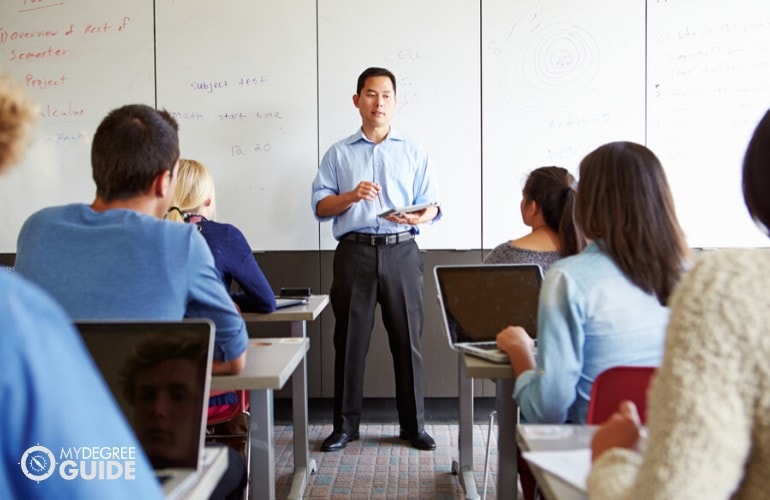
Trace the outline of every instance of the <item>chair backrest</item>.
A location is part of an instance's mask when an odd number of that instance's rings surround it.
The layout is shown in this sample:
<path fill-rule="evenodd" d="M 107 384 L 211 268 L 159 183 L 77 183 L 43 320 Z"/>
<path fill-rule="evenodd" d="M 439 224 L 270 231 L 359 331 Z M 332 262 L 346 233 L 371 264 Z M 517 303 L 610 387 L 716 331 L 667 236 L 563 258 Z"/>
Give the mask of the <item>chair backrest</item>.
<path fill-rule="evenodd" d="M 647 390 L 652 377 L 656 371 L 656 367 L 618 366 L 610 368 L 599 374 L 593 383 L 587 417 L 587 424 L 601 424 L 611 417 L 618 410 L 620 402 L 624 400 L 630 400 L 636 405 L 642 424 L 646 423 L 646 412 Z"/>

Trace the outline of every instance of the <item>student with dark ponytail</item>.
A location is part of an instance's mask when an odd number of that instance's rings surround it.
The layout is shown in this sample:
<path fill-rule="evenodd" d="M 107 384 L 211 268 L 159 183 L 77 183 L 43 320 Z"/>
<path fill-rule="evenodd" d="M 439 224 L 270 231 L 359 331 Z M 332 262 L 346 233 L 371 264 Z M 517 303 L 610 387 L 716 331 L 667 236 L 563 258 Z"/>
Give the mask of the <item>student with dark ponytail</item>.
<path fill-rule="evenodd" d="M 484 264 L 523 263 L 532 263 L 540 265 L 544 272 L 557 260 L 580 252 L 585 245 L 585 238 L 574 220 L 575 179 L 565 168 L 554 166 L 536 168 L 529 175 L 522 191 L 522 198 L 520 206 L 523 223 L 533 229 L 530 233 L 522 237 L 500 244 L 484 258 Z"/>

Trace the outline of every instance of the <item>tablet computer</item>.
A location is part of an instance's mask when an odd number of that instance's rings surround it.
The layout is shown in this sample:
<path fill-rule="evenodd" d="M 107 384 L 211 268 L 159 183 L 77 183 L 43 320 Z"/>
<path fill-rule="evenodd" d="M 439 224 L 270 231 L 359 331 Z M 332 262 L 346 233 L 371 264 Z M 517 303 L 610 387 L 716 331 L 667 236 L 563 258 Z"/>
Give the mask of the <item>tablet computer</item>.
<path fill-rule="evenodd" d="M 427 203 L 414 205 L 391 209 L 385 211 L 378 214 L 378 217 L 386 217 L 390 215 L 401 213 L 409 213 L 419 211 L 431 206 L 438 205 L 434 202 L 430 202 L 432 203 Z"/>

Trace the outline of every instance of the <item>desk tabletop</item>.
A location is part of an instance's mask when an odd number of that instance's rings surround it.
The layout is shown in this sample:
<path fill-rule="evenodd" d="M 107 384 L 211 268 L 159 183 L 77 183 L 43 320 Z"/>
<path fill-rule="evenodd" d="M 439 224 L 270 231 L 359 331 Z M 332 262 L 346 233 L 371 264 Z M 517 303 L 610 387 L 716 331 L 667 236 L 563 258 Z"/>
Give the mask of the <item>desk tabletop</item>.
<path fill-rule="evenodd" d="M 329 302 L 329 295 L 310 295 L 308 303 L 279 309 L 271 313 L 241 313 L 244 321 L 249 322 L 300 321 L 313 321 L 318 317 Z"/>
<path fill-rule="evenodd" d="M 211 390 L 236 390 L 281 389 L 309 350 L 309 339 L 305 338 L 289 337 L 285 338 L 266 338 L 250 340 L 246 356 L 246 364 L 242 372 L 236 375 L 222 375 L 212 376 L 211 383 Z"/>
<path fill-rule="evenodd" d="M 571 477 L 574 481 L 580 477 L 584 478 L 590 469 L 590 446 L 592 437 L 598 427 L 593 425 L 566 425 L 520 424 L 517 428 L 517 439 L 523 451 L 550 452 L 577 450 L 584 450 L 589 454 L 585 459 L 573 456 L 565 458 L 550 459 L 551 467 L 558 467 L 558 474 L 555 469 L 551 472 L 530 462 L 530 467 L 547 499 L 551 500 L 586 500 L 586 493 L 561 477 Z"/>
<path fill-rule="evenodd" d="M 598 426 L 594 425 L 554 424 L 520 424 L 517 428 L 517 439 L 523 450 L 538 451 L 554 451 L 590 448 L 592 438 Z"/>
<path fill-rule="evenodd" d="M 496 363 L 471 355 L 463 354 L 463 360 L 467 376 L 471 378 L 506 379 L 514 378 L 514 373 L 509 363 Z"/>

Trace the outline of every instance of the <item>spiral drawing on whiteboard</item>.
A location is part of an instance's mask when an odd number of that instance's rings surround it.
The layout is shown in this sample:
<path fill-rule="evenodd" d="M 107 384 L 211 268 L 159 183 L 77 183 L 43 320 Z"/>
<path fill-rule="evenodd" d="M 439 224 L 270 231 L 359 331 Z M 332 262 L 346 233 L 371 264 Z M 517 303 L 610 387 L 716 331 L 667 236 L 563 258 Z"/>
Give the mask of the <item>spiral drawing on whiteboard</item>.
<path fill-rule="evenodd" d="M 489 43 L 492 54 L 505 59 L 500 67 L 499 84 L 503 87 L 505 96 L 511 103 L 526 109 L 545 109 L 584 104 L 586 99 L 600 90 L 601 82 L 606 81 L 600 74 L 608 65 L 601 58 L 606 56 L 600 32 L 590 18 L 591 12 L 575 8 L 560 8 L 530 12 L 519 19 L 499 41 Z"/>

